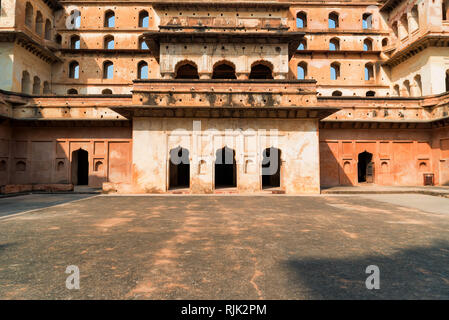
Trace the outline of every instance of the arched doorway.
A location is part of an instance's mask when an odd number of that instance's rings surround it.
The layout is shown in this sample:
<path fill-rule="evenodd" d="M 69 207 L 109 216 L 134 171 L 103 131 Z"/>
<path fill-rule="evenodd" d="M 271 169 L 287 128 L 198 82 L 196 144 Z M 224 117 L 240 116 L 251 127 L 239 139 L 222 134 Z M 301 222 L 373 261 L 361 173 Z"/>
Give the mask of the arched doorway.
<path fill-rule="evenodd" d="M 372 153 L 370 153 L 366 151 L 364 151 L 358 155 L 358 183 L 367 182 L 368 168 L 368 166 L 371 162 L 373 157 Z"/>
<path fill-rule="evenodd" d="M 279 149 L 272 147 L 263 150 L 262 169 L 262 188 L 273 188 L 280 187 L 280 177 L 281 157 L 281 152 Z"/>
<path fill-rule="evenodd" d="M 178 67 L 176 68 L 176 72 L 175 79 L 199 79 L 198 71 L 196 66 L 192 63 L 183 63 Z"/>
<path fill-rule="evenodd" d="M 213 70 L 212 79 L 236 79 L 235 67 L 230 64 L 230 63 L 223 62 L 216 65 Z"/>
<path fill-rule="evenodd" d="M 249 79 L 273 79 L 272 70 L 268 66 L 261 63 L 257 63 L 259 64 L 256 64 L 251 67 L 251 73 L 250 71 Z"/>
<path fill-rule="evenodd" d="M 80 149 L 72 152 L 72 183 L 75 185 L 88 185 L 89 166 L 88 157 L 88 152 L 80 148 Z"/>
<path fill-rule="evenodd" d="M 236 171 L 235 150 L 225 147 L 216 151 L 215 170 L 215 188 L 236 187 Z"/>
<path fill-rule="evenodd" d="M 184 148 L 178 147 L 170 150 L 169 171 L 169 188 L 190 188 L 190 172 L 189 151 Z"/>

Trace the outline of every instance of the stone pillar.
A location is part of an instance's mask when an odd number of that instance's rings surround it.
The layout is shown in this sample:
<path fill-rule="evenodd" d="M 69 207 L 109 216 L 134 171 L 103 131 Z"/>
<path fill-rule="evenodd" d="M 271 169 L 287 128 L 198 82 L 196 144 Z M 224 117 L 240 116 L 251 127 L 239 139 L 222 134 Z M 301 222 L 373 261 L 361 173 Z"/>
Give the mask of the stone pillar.
<path fill-rule="evenodd" d="M 242 80 L 248 80 L 249 78 L 249 73 L 245 72 L 237 72 L 236 75 L 237 79 Z"/>
<path fill-rule="evenodd" d="M 175 73 L 173 72 L 161 72 L 161 75 L 162 79 L 174 79 L 175 77 Z"/>
<path fill-rule="evenodd" d="M 212 73 L 208 72 L 199 72 L 199 75 L 200 79 L 211 79 L 212 77 Z"/>

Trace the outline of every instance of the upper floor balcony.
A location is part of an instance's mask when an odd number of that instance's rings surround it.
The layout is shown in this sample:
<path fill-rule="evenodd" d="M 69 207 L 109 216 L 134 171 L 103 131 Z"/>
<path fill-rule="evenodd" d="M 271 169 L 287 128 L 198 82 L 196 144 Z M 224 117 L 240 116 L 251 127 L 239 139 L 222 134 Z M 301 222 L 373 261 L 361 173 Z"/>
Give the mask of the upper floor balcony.
<path fill-rule="evenodd" d="M 149 80 L 135 80 L 133 90 L 133 104 L 152 107 L 177 107 L 244 108 L 303 107 L 316 105 L 316 80 L 269 80 L 263 79 L 241 80 L 213 79 L 204 80 L 180 79 L 151 79 Z"/>

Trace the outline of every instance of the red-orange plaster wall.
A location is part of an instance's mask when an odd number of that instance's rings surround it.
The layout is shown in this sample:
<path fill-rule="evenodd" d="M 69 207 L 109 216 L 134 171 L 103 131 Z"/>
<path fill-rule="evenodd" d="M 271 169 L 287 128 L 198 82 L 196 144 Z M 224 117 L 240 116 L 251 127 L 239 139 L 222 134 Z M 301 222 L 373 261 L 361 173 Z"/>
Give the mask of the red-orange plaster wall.
<path fill-rule="evenodd" d="M 72 183 L 72 160 L 73 152 L 81 148 L 88 152 L 89 172 L 89 187 L 100 187 L 104 181 L 119 182 L 129 182 L 132 159 L 131 127 L 11 127 L 12 137 L 9 144 L 10 155 L 8 166 L 9 175 L 6 181 L 2 181 L 2 184 Z M 6 148 L 2 146 L 2 152 Z"/>
<path fill-rule="evenodd" d="M 440 149 L 439 139 L 434 137 L 433 129 L 421 129 L 417 131 L 410 129 L 405 130 L 395 129 L 382 130 L 378 129 L 320 129 L 320 164 L 321 186 L 325 187 L 341 185 L 358 185 L 357 168 L 358 154 L 365 151 L 372 153 L 375 170 L 374 183 L 380 185 L 423 185 L 423 173 L 435 173 L 435 183 L 438 184 L 439 164 L 435 159 L 439 157 Z M 449 158 L 449 151 L 442 151 L 445 155 Z M 447 132 L 441 135 L 449 136 Z M 449 149 L 449 142 L 447 148 Z"/>

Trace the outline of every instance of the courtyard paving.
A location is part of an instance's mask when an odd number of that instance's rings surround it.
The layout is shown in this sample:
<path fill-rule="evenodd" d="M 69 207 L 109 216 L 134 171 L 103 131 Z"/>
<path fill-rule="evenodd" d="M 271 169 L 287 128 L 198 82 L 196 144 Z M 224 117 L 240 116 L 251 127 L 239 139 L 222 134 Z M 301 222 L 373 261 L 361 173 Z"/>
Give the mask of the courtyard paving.
<path fill-rule="evenodd" d="M 32 195 L 0 199 L 0 299 L 354 299 L 449 299 L 449 199 L 422 195 L 396 195 L 247 196 L 88 196 L 64 195 L 64 199 L 56 199 L 54 195 Z M 374 264 L 380 268 L 380 290 L 368 290 L 365 285 L 366 267 Z M 80 271 L 80 290 L 70 290 L 65 287 L 68 265 L 77 265 Z"/>

